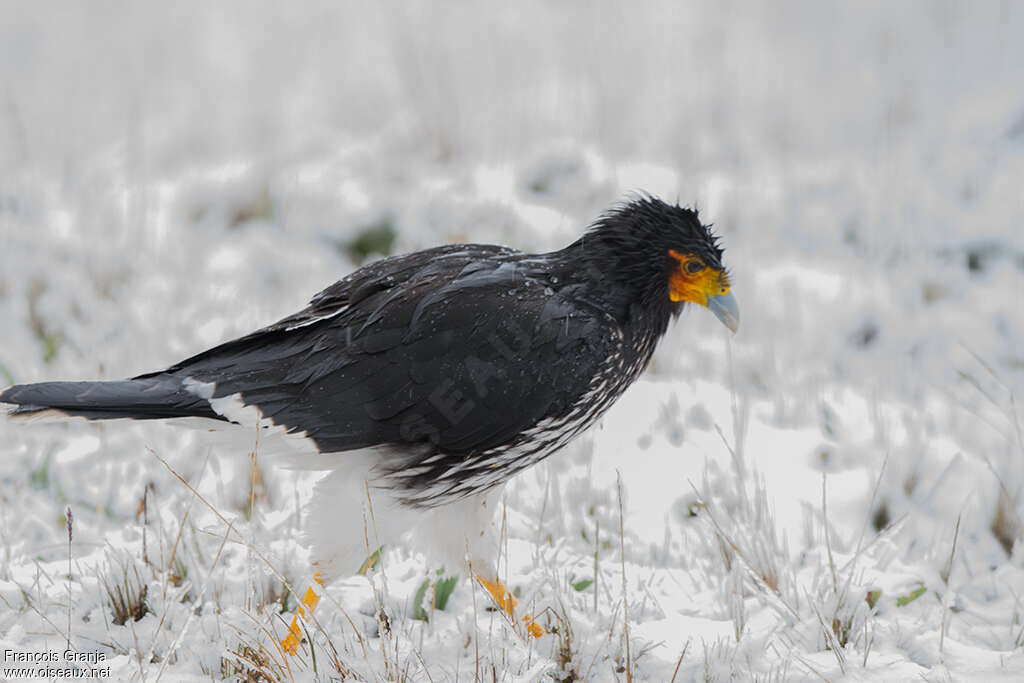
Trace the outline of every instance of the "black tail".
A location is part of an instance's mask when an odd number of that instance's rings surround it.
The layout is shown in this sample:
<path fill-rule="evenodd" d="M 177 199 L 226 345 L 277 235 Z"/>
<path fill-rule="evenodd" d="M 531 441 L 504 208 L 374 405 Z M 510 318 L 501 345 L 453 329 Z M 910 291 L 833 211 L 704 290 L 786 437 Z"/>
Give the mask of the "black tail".
<path fill-rule="evenodd" d="M 48 411 L 56 411 L 70 417 L 82 417 L 93 420 L 126 418 L 139 419 L 158 419 L 178 417 L 203 417 L 224 420 L 222 416 L 214 412 L 208 401 L 187 390 L 178 377 L 164 374 L 151 377 L 118 381 L 50 382 L 12 386 L 0 393 L 0 403 L 8 403 L 16 406 L 10 415 L 20 417 L 28 417 Z"/>

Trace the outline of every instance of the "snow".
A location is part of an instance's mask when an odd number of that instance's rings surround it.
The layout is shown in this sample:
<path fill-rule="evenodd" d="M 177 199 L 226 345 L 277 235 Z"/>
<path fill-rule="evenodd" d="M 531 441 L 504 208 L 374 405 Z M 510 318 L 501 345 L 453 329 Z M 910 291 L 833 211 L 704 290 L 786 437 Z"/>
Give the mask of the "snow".
<path fill-rule="evenodd" d="M 593 431 L 508 486 L 503 507 L 507 540 L 500 565 L 520 605 L 553 633 L 536 641 L 493 610 L 462 568 L 442 568 L 460 579 L 446 607 L 414 620 L 416 593 L 439 569 L 412 548 L 389 548 L 379 570 L 331 583 L 308 630 L 316 649 L 286 661 L 274 647 L 292 614 L 313 573 L 300 540 L 301 510 L 319 473 L 275 467 L 245 443 L 171 424 L 0 423 L 0 651 L 63 652 L 69 635 L 76 651 L 103 653 L 114 680 L 211 680 L 256 670 L 273 679 L 323 680 L 347 672 L 362 680 L 627 680 L 754 680 L 1018 680 L 1024 676 L 1022 390 L 1024 386 L 1024 98 L 1024 13 L 1014 3 L 767 3 L 762 5 L 529 1 L 506 6 L 240 2 L 145 5 L 117 0 L 99 5 L 4 3 L 0 42 L 0 383 L 122 377 L 155 369 L 296 311 L 315 292 L 357 267 L 349 243 L 369 226 L 393 225 L 397 253 L 464 239 L 544 252 L 567 244 L 602 210 L 640 189 L 696 206 L 722 236 L 743 323 L 735 338 L 704 309 L 685 313 L 661 343 L 649 370 Z M 118 626 L 106 584 L 146 593 L 144 616 Z M 65 513 L 74 518 L 70 557 Z"/>

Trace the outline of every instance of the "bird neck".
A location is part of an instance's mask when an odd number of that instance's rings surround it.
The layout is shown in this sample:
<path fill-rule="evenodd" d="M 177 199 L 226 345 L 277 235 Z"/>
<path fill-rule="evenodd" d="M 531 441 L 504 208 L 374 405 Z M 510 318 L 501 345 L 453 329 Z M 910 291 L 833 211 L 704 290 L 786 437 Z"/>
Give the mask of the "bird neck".
<path fill-rule="evenodd" d="M 649 260 L 645 263 L 645 254 L 619 253 L 587 235 L 554 254 L 556 266 L 553 271 L 566 285 L 579 287 L 581 297 L 615 319 L 624 332 L 635 338 L 659 338 L 666 330 L 671 319 L 681 311 L 681 304 L 673 303 L 667 295 L 667 283 L 663 274 L 657 271 L 657 266 Z"/>

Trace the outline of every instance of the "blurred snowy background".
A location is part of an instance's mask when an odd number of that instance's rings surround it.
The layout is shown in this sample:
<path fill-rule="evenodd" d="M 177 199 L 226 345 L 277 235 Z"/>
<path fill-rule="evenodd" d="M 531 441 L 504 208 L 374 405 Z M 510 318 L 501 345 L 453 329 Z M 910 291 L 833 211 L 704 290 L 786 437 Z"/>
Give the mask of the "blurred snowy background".
<path fill-rule="evenodd" d="M 69 627 L 77 650 L 105 652 L 118 680 L 355 676 L 367 680 L 560 679 L 1019 680 L 1024 674 L 1024 595 L 1022 395 L 1024 359 L 1024 7 L 1012 2 L 786 3 L 562 2 L 479 3 L 201 2 L 0 3 L 0 383 L 127 376 L 158 368 L 299 309 L 310 295 L 368 259 L 454 241 L 497 242 L 536 252 L 571 242 L 600 211 L 638 189 L 695 206 L 723 237 L 744 322 L 734 339 L 704 310 L 685 315 L 662 343 L 649 372 L 589 437 L 515 482 L 508 491 L 509 582 L 557 634 L 534 642 L 474 604 L 470 583 L 459 582 L 446 608 L 425 621 L 420 588 L 435 569 L 397 550 L 371 582 L 359 577 L 333 586 L 311 635 L 321 655 L 283 662 L 269 635 L 295 607 L 280 579 L 303 584 L 309 577 L 296 536 L 309 476 L 251 465 L 247 451 L 210 447 L 201 434 L 158 425 L 19 426 L 0 419 L 0 646 L 21 651 L 63 650 Z M 159 461 L 154 452 L 237 526 L 238 538 Z M 70 582 L 64 506 L 76 514 Z M 616 469 L 622 476 L 625 535 L 620 539 Z M 393 618 L 388 632 L 375 616 L 381 603 Z M 139 610 L 120 619 L 117 594 Z M 631 629 L 622 628 L 623 586 Z"/>

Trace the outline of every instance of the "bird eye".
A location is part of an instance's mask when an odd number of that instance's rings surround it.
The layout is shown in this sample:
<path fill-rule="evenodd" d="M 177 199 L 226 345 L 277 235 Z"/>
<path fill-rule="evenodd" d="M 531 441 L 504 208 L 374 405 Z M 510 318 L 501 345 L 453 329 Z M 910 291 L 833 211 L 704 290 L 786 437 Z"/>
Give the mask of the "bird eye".
<path fill-rule="evenodd" d="M 685 269 L 688 274 L 695 274 L 700 272 L 705 268 L 704 264 L 697 260 L 691 260 L 685 263 Z"/>

